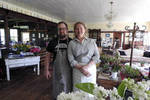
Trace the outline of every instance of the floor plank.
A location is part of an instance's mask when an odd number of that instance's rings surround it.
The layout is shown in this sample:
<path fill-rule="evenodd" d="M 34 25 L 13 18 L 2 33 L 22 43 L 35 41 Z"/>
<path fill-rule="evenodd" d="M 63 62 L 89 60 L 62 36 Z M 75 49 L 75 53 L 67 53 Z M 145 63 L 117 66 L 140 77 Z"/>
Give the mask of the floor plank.
<path fill-rule="evenodd" d="M 11 70 L 11 81 L 1 80 L 0 85 L 0 100 L 52 100 L 52 81 L 50 80 L 46 80 L 42 72 L 44 71 L 41 71 L 41 75 L 37 76 L 36 73 L 33 72 L 33 68 L 21 68 L 19 69 Z"/>

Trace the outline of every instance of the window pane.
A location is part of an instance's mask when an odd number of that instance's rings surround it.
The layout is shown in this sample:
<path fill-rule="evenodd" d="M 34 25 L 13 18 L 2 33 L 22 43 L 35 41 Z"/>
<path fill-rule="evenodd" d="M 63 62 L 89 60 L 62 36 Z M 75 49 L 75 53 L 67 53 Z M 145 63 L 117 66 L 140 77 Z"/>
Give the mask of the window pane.
<path fill-rule="evenodd" d="M 10 39 L 11 41 L 15 41 L 18 42 L 18 33 L 17 29 L 10 29 Z"/>
<path fill-rule="evenodd" d="M 1 42 L 4 46 L 5 43 L 5 38 L 4 29 L 0 29 Z"/>
<path fill-rule="evenodd" d="M 23 43 L 27 43 L 25 42 L 29 41 L 29 33 L 28 32 L 24 32 L 23 31 L 22 36 Z"/>

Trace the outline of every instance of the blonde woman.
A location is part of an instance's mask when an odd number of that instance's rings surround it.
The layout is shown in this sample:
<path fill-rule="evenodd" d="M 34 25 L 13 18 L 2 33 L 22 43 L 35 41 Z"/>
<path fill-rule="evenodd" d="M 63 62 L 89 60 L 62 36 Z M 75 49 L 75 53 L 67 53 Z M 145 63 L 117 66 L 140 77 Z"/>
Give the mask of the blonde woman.
<path fill-rule="evenodd" d="M 71 41 L 70 42 L 68 46 L 68 59 L 70 63 L 73 68 L 73 89 L 75 91 L 79 90 L 78 89 L 74 87 L 75 84 L 80 83 L 90 82 L 96 84 L 96 63 L 99 63 L 100 61 L 100 57 L 99 53 L 98 48 L 94 40 L 86 37 L 86 28 L 85 24 L 81 22 L 76 22 L 74 26 L 75 38 Z"/>

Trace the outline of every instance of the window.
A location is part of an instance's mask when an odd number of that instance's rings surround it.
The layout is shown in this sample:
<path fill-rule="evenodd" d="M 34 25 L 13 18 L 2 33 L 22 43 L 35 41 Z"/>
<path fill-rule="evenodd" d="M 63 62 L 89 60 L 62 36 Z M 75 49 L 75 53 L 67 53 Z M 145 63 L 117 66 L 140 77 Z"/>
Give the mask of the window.
<path fill-rule="evenodd" d="M 1 39 L 1 44 L 3 44 L 4 46 L 5 42 L 5 38 L 4 29 L 0 29 L 0 39 L 1 37 L 0 41 Z"/>
<path fill-rule="evenodd" d="M 150 40 L 149 42 L 150 37 L 150 33 L 145 33 L 144 38 L 144 45 L 149 46 L 150 46 Z"/>
<path fill-rule="evenodd" d="M 18 42 L 18 33 L 17 29 L 10 29 L 10 39 L 11 41 L 15 41 Z M 5 34 L 4 29 L 0 29 L 0 33 L 1 39 L 0 39 L 2 44 L 5 44 Z"/>
<path fill-rule="evenodd" d="M 10 39 L 11 41 L 15 41 L 18 42 L 18 30 L 16 29 L 10 29 Z"/>
<path fill-rule="evenodd" d="M 25 42 L 29 41 L 29 32 L 23 32 L 22 35 L 22 39 L 23 43 L 27 43 Z"/>

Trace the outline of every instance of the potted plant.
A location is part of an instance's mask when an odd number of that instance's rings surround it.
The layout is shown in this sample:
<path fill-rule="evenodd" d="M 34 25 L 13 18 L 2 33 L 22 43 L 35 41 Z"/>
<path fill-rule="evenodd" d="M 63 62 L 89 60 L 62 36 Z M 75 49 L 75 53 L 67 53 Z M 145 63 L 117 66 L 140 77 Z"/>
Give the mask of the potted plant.
<path fill-rule="evenodd" d="M 139 70 L 137 69 L 135 69 L 128 65 L 126 65 L 122 67 L 120 73 L 121 79 L 123 80 L 125 78 L 130 78 L 134 79 L 138 81 L 139 80 L 141 80 L 141 74 Z"/>
<path fill-rule="evenodd" d="M 144 62 L 142 62 L 144 61 L 140 62 L 142 68 L 144 66 Z"/>
<path fill-rule="evenodd" d="M 34 53 L 35 56 L 38 55 L 38 54 L 40 51 L 41 50 L 40 47 L 35 47 L 37 46 L 33 47 L 30 49 L 30 52 Z"/>
<path fill-rule="evenodd" d="M 117 74 L 118 76 L 118 72 L 121 68 L 121 64 L 114 64 L 112 67 L 112 72 L 111 73 L 112 75 L 111 76 L 112 78 L 117 80 L 118 79 Z"/>
<path fill-rule="evenodd" d="M 16 44 L 13 46 L 13 50 L 15 50 L 17 54 L 20 54 L 20 52 L 26 52 L 30 50 L 31 46 L 32 45 L 20 44 Z"/>
<path fill-rule="evenodd" d="M 117 72 L 120 70 L 121 66 L 120 59 L 119 61 L 118 57 L 114 56 L 116 57 L 110 55 L 104 54 L 102 54 L 101 59 L 101 65 L 100 66 L 102 70 L 102 72 L 107 73 L 115 73 L 115 76 L 117 76 Z"/>

